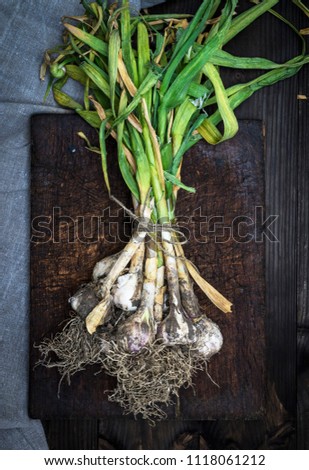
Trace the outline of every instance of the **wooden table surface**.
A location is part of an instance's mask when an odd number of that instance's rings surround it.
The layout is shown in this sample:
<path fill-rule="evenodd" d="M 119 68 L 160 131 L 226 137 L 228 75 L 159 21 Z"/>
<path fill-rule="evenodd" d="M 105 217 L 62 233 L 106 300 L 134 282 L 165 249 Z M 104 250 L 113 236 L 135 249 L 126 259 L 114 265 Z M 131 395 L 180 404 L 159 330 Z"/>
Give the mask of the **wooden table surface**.
<path fill-rule="evenodd" d="M 195 289 L 199 300 L 201 311 L 218 324 L 223 334 L 224 344 L 220 353 L 209 362 L 207 369 L 196 374 L 194 378 L 194 389 L 182 390 L 178 400 L 166 410 L 170 419 L 195 420 L 224 419 L 252 419 L 263 415 L 265 408 L 265 279 L 264 275 L 265 251 L 261 219 L 264 208 L 264 160 L 263 129 L 261 121 L 242 120 L 236 138 L 213 147 L 202 140 L 187 153 L 182 169 L 183 179 L 187 184 L 196 188 L 195 195 L 180 190 L 177 205 L 177 222 L 189 241 L 183 246 L 187 256 L 198 268 L 202 276 L 212 284 L 233 303 L 232 314 L 224 314 L 212 305 L 200 289 Z M 31 216 L 33 222 L 31 245 L 31 344 L 37 344 L 59 331 L 71 314 L 68 300 L 81 285 L 89 281 L 95 263 L 105 257 L 120 251 L 130 239 L 130 225 L 124 212 L 115 202 L 111 203 L 107 190 L 103 186 L 100 158 L 89 151 L 77 135 L 79 131 L 86 133 L 91 142 L 96 142 L 97 134 L 78 115 L 35 115 L 32 120 L 32 138 L 33 142 L 32 163 Z M 63 381 L 58 395 L 59 374 L 56 369 L 35 366 L 40 358 L 39 348 L 31 348 L 30 383 L 30 416 L 36 419 L 93 418 L 122 418 L 123 409 L 109 401 L 106 391 L 115 388 L 115 381 L 103 373 L 98 374 L 99 367 L 90 367 L 72 377 L 70 385 Z M 108 146 L 109 177 L 112 194 L 126 206 L 131 207 L 130 194 L 121 178 L 118 167 L 116 145 L 111 141 Z"/>
<path fill-rule="evenodd" d="M 184 448 L 197 449 L 228 449 L 309 448 L 308 353 L 308 274 L 308 100 L 297 100 L 297 95 L 309 95 L 308 84 L 308 66 L 295 77 L 259 92 L 237 110 L 239 119 L 262 120 L 265 126 L 265 179 L 266 215 L 278 216 L 271 227 L 278 241 L 265 241 L 266 256 L 265 265 L 266 289 L 266 346 L 267 356 L 266 413 L 264 417 L 248 420 L 183 421 L 175 419 L 159 423 L 154 430 L 143 422 L 128 420 L 120 422 L 113 418 L 101 420 L 94 419 L 48 420 L 44 422 L 50 448 L 59 449 L 152 449 Z M 278 62 L 283 61 L 296 54 L 299 49 L 298 40 L 289 29 L 270 15 L 265 15 L 251 27 L 237 37 L 229 47 L 229 51 L 242 55 L 257 55 L 266 56 Z M 278 9 L 299 28 L 307 26 L 305 16 L 290 2 L 280 2 Z M 194 12 L 199 1 L 173 0 L 155 8 L 155 11 Z M 255 76 L 255 72 L 226 71 L 226 81 L 245 81 Z M 240 2 L 240 7 L 246 2 Z"/>

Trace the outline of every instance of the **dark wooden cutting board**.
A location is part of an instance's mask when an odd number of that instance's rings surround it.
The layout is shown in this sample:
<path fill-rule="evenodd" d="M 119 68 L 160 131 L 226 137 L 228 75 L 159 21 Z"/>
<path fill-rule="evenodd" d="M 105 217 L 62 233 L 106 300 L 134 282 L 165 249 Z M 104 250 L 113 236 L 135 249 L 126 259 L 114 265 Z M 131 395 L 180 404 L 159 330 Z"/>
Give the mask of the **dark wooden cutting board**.
<path fill-rule="evenodd" d="M 208 367 L 208 373 L 199 373 L 195 378 L 195 388 L 182 391 L 178 405 L 168 409 L 168 416 L 195 420 L 212 419 L 240 419 L 257 417 L 263 413 L 265 394 L 265 340 L 264 325 L 265 303 L 263 216 L 264 218 L 264 154 L 261 121 L 241 121 L 239 133 L 233 140 L 213 147 L 203 142 L 196 145 L 186 156 L 183 168 L 183 181 L 197 189 L 196 195 L 179 191 L 178 218 L 190 240 L 184 249 L 188 257 L 199 269 L 202 275 L 233 303 L 233 314 L 223 314 L 210 304 L 201 291 L 196 290 L 203 309 L 220 327 L 224 337 L 224 343 L 221 353 L 213 357 Z M 129 239 L 131 227 L 129 219 L 115 203 L 110 201 L 104 187 L 99 156 L 87 150 L 76 132 L 83 131 L 95 144 L 98 135 L 76 115 L 46 115 L 34 115 L 31 122 L 32 144 L 31 236 L 31 298 L 29 411 L 32 418 L 46 419 L 61 418 L 103 418 L 109 416 L 122 417 L 122 409 L 107 400 L 107 390 L 112 390 L 116 382 L 93 366 L 73 377 L 70 385 L 64 382 L 57 397 L 59 377 L 57 370 L 36 366 L 40 352 L 35 347 L 44 337 L 53 335 L 61 329 L 61 323 L 70 316 L 68 299 L 81 284 L 89 281 L 95 261 L 120 250 Z M 120 177 L 114 143 L 108 143 L 108 161 L 112 194 L 130 208 L 130 196 Z"/>

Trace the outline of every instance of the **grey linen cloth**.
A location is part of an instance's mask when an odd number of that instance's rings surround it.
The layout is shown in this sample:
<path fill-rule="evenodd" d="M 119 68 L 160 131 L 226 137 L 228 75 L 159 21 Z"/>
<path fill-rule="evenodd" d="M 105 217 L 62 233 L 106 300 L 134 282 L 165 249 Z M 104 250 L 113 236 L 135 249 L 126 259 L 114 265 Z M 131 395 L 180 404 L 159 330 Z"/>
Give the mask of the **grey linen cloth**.
<path fill-rule="evenodd" d="M 43 54 L 46 49 L 61 42 L 62 27 L 59 20 L 64 14 L 76 15 L 84 11 L 77 0 L 34 0 L 20 1 L 0 0 L 0 117 L 1 121 L 0 132 L 1 159 L 0 184 L 0 285 L 0 317 L 1 321 L 0 340 L 0 449 L 48 449 L 41 423 L 28 417 L 28 370 L 29 296 L 29 249 L 30 227 L 30 143 L 29 124 L 31 114 L 46 112 L 66 112 L 57 108 L 51 96 L 43 105 L 46 84 L 39 81 L 39 70 Z M 132 11 L 138 11 L 140 8 L 162 3 L 162 0 L 145 1 L 131 0 Z"/>

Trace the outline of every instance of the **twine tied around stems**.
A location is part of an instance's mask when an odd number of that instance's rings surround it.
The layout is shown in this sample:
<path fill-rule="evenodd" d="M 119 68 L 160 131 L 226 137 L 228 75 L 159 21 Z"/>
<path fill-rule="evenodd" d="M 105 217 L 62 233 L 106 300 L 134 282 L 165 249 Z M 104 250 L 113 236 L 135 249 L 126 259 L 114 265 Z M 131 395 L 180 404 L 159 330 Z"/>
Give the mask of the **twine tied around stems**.
<path fill-rule="evenodd" d="M 180 230 L 176 224 L 166 223 L 154 223 L 149 219 L 145 217 L 138 216 L 114 196 L 110 194 L 110 199 L 117 203 L 125 212 L 125 213 L 131 217 L 135 226 L 135 232 L 139 233 L 146 232 L 151 239 L 158 245 L 158 242 L 156 236 L 158 233 L 162 235 L 163 232 L 169 232 L 174 235 L 173 240 L 164 240 L 161 235 L 161 241 L 167 241 L 172 244 L 185 245 L 188 241 L 187 236 Z M 160 249 L 164 250 L 160 245 Z"/>

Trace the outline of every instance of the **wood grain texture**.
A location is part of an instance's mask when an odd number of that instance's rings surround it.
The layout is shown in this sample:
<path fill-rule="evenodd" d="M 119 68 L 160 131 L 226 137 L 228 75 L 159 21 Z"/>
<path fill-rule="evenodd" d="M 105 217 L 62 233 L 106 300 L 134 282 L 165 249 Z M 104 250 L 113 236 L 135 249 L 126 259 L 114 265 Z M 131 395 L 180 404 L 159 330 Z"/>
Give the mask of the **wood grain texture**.
<path fill-rule="evenodd" d="M 67 420 L 63 419 L 59 420 L 55 419 L 48 421 L 44 421 L 44 427 L 47 440 L 49 443 L 49 450 L 76 450 L 80 449 L 87 450 L 94 450 L 98 449 L 98 422 L 96 419 L 90 420 L 85 420 L 71 419 Z"/>
<path fill-rule="evenodd" d="M 71 315 L 68 300 L 82 284 L 91 279 L 92 270 L 96 261 L 120 250 L 129 236 L 128 228 L 123 214 L 114 203 L 110 203 L 107 195 L 103 188 L 101 173 L 100 159 L 86 149 L 83 142 L 76 134 L 80 129 L 89 134 L 89 127 L 81 119 L 74 115 L 33 116 L 32 135 L 33 147 L 31 216 L 32 222 L 31 257 L 31 344 L 34 344 L 62 329 L 61 323 Z M 56 398 L 59 379 L 57 370 L 40 367 L 33 368 L 39 357 L 37 349 L 32 348 L 30 376 L 30 414 L 42 418 L 97 417 L 117 412 L 117 407 L 111 403 L 106 406 L 106 389 L 112 389 L 114 385 L 112 378 L 106 378 L 101 388 L 102 375 L 93 378 L 94 370 L 87 370 L 73 379 L 72 386 L 64 383 L 61 389 L 61 399 Z M 120 174 L 117 165 L 113 165 L 111 180 L 114 195 L 127 205 L 131 203 Z M 93 130 L 88 136 L 96 141 L 96 134 Z M 108 150 L 113 154 L 115 147 L 111 144 Z M 104 408 L 98 411 L 98 403 L 104 404 Z M 93 382 L 97 383 L 95 387 L 87 386 Z"/>
<path fill-rule="evenodd" d="M 233 314 L 225 315 L 212 306 L 202 293 L 198 292 L 202 310 L 220 325 L 224 338 L 224 345 L 220 354 L 213 358 L 208 367 L 208 375 L 203 371 L 194 378 L 195 389 L 183 390 L 176 407 L 168 410 L 169 416 L 184 419 L 252 418 L 263 414 L 265 389 L 264 306 L 264 246 L 256 208 L 264 208 L 263 145 L 261 123 L 257 121 L 242 121 L 238 135 L 232 143 L 226 142 L 216 147 L 201 142 L 187 154 L 183 167 L 184 182 L 197 188 L 195 196 L 180 191 L 178 205 L 178 220 L 190 239 L 185 249 L 189 258 L 200 270 L 201 274 L 234 304 Z M 97 260 L 122 248 L 126 237 L 123 229 L 124 215 L 116 217 L 117 207 L 111 205 L 107 193 L 102 187 L 100 160 L 85 149 L 77 136 L 79 130 L 86 132 L 92 141 L 96 138 L 95 132 L 89 130 L 80 118 L 74 115 L 37 115 L 32 122 L 33 153 L 32 168 L 32 216 L 33 224 L 31 250 L 31 343 L 37 343 L 45 337 L 56 333 L 70 312 L 67 300 L 81 284 L 90 279 L 92 268 Z M 39 358 L 39 351 L 33 347 L 31 355 L 30 394 L 30 416 L 43 419 L 60 418 L 102 418 L 122 415 L 122 409 L 108 401 L 106 392 L 114 387 L 115 381 L 104 374 L 93 375 L 99 370 L 95 366 L 73 376 L 70 386 L 63 382 L 57 399 L 58 374 L 56 370 L 33 366 Z M 111 143 L 108 149 L 111 187 L 114 195 L 126 205 L 130 205 L 129 194 L 120 180 L 116 162 L 115 146 Z M 41 237 L 39 222 L 51 220 L 44 226 L 53 232 Z M 100 227 L 91 227 L 90 218 L 102 216 Z M 113 243 L 108 242 L 110 237 L 116 238 Z M 102 232 L 102 226 L 109 229 Z"/>
<path fill-rule="evenodd" d="M 295 415 L 296 395 L 296 370 L 295 365 L 296 355 L 296 284 L 297 274 L 296 253 L 297 233 L 295 229 L 297 225 L 297 206 L 296 202 L 298 154 L 297 150 L 298 130 L 299 123 L 298 119 L 297 84 L 300 77 L 296 76 L 253 95 L 251 99 L 237 110 L 238 118 L 261 118 L 265 124 L 265 164 L 266 206 L 267 216 L 272 215 L 278 216 L 272 227 L 278 241 L 273 243 L 266 240 L 266 298 L 267 314 L 266 318 L 268 370 L 269 377 L 275 382 L 278 394 L 283 403 L 291 413 Z M 270 15 L 265 15 L 247 30 L 240 34 L 230 46 L 229 50 L 240 55 L 251 55 L 256 54 L 282 62 L 297 53 L 299 45 L 297 36 L 292 33 L 288 27 Z M 289 18 L 291 22 L 297 24 L 298 14 L 297 9 L 289 6 L 289 2 L 280 2 L 281 13 Z M 250 41 L 250 37 L 257 34 L 268 39 L 259 41 Z M 257 72 L 247 74 L 243 72 L 243 80 L 253 77 Z"/>

